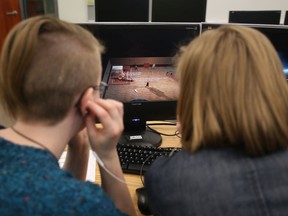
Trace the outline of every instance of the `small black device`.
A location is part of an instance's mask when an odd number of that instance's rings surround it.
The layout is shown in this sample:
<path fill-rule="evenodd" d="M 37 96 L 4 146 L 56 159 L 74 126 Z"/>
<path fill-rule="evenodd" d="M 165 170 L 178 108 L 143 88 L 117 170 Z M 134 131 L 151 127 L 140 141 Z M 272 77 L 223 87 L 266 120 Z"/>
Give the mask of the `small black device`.
<path fill-rule="evenodd" d="M 138 208 L 140 212 L 144 215 L 151 215 L 152 213 L 149 206 L 148 201 L 147 193 L 145 188 L 143 186 L 142 188 L 138 188 L 136 189 L 137 201 Z"/>

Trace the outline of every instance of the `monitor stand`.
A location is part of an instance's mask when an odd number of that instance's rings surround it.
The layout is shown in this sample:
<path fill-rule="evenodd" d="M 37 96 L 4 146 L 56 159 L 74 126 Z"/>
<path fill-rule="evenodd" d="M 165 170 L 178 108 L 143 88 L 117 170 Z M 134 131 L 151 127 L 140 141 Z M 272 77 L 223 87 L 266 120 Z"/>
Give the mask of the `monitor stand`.
<path fill-rule="evenodd" d="M 120 144 L 132 144 L 136 145 L 151 146 L 158 147 L 162 144 L 162 139 L 161 135 L 152 131 L 147 128 L 146 127 L 146 121 L 140 121 L 142 122 L 137 122 L 132 124 L 131 126 L 131 123 L 125 123 L 124 121 L 125 130 L 122 134 L 118 142 Z"/>

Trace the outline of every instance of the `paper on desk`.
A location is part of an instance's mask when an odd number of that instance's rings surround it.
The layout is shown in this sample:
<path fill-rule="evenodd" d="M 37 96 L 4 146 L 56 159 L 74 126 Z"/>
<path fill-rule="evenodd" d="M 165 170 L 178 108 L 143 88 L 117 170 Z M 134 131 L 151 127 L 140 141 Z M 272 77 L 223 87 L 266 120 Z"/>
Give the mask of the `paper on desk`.
<path fill-rule="evenodd" d="M 88 181 L 95 182 L 96 178 L 96 160 L 94 156 L 93 155 L 92 150 L 90 150 L 89 154 L 89 158 L 87 172 L 86 180 Z M 60 167 L 62 168 L 64 164 L 66 157 L 67 153 L 68 152 L 64 151 L 61 156 L 58 162 Z"/>

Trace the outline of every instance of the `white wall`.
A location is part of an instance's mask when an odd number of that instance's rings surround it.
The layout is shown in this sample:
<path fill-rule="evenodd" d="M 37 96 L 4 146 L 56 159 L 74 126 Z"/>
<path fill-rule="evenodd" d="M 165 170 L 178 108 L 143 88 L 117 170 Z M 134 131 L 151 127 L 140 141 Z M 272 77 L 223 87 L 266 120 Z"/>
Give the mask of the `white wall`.
<path fill-rule="evenodd" d="M 87 0 L 58 0 L 58 6 L 59 18 L 63 20 L 75 23 L 82 22 L 86 22 L 88 19 L 88 13 Z"/>
<path fill-rule="evenodd" d="M 286 0 L 207 0 L 206 21 L 207 22 L 228 22 L 229 11 L 232 10 L 282 10 L 280 23 L 283 24 L 284 21 L 285 11 L 288 10 L 288 1 Z"/>
<path fill-rule="evenodd" d="M 280 23 L 284 23 L 284 19 L 285 11 L 288 10 L 288 0 L 207 0 L 206 21 L 209 22 L 228 22 L 228 16 L 230 10 L 282 10 L 281 19 Z M 88 10 L 87 3 L 90 0 L 58 0 L 59 18 L 67 21 L 74 22 L 88 22 Z"/>

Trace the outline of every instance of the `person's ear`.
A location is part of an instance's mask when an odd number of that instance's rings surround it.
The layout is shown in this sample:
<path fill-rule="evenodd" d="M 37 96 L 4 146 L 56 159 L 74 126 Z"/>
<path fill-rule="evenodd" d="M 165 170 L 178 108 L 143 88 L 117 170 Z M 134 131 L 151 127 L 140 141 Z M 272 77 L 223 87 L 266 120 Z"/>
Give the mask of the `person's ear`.
<path fill-rule="evenodd" d="M 87 105 L 88 101 L 93 101 L 94 99 L 93 91 L 94 93 L 94 91 L 92 87 L 90 88 L 89 88 L 84 92 L 82 97 L 80 101 L 80 109 L 82 116 L 85 116 L 87 113 Z"/>

